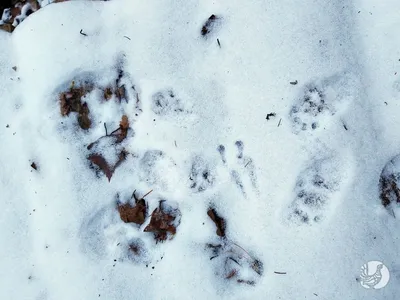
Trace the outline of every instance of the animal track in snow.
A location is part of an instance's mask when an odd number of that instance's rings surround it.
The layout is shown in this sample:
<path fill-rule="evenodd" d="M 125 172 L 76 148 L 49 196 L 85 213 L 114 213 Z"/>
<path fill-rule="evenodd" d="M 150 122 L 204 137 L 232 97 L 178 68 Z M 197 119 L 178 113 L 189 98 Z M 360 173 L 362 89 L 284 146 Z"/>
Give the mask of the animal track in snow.
<path fill-rule="evenodd" d="M 170 190 L 179 185 L 180 179 L 178 168 L 176 164 L 165 152 L 158 150 L 147 150 L 139 160 L 138 170 L 140 179 L 153 188 L 157 188 L 159 190 Z"/>
<path fill-rule="evenodd" d="M 122 200 L 118 193 L 114 205 L 109 205 L 100 209 L 87 219 L 84 222 L 81 226 L 81 240 L 83 251 L 96 259 L 105 257 L 114 258 L 114 262 L 120 262 L 129 261 L 137 263 L 148 263 L 154 260 L 154 255 L 159 249 L 154 246 L 159 242 L 165 242 L 173 238 L 180 223 L 181 214 L 178 205 L 172 201 L 161 200 L 157 202 L 153 201 L 148 201 L 144 199 L 149 193 L 139 199 L 134 192 L 129 200 Z M 149 205 L 152 209 L 152 214 L 149 213 Z"/>
<path fill-rule="evenodd" d="M 245 186 L 244 176 L 247 176 L 250 181 L 251 189 L 258 194 L 258 182 L 254 163 L 252 158 L 244 155 L 244 143 L 239 140 L 235 142 L 235 146 L 237 149 L 237 153 L 234 161 L 229 161 L 227 158 L 227 148 L 223 145 L 219 145 L 217 149 L 220 155 L 223 166 L 227 169 L 230 174 L 231 180 L 239 189 L 245 198 L 247 196 L 248 189 Z"/>
<path fill-rule="evenodd" d="M 189 177 L 190 183 L 190 187 L 193 191 L 198 192 L 202 192 L 210 188 L 214 185 L 216 176 L 215 171 L 205 159 L 201 156 L 195 156 L 192 161 L 191 171 Z"/>
<path fill-rule="evenodd" d="M 222 165 L 218 168 L 208 160 L 201 156 L 195 156 L 192 161 L 190 174 L 189 178 L 190 182 L 190 188 L 196 192 L 202 192 L 210 189 L 221 181 L 219 174 L 229 172 L 229 180 L 239 189 L 243 196 L 247 197 L 247 193 L 251 189 L 258 194 L 258 182 L 254 163 L 251 157 L 244 155 L 244 143 L 241 141 L 236 141 L 235 144 L 236 150 L 236 154 L 233 160 L 227 156 L 229 150 L 224 145 L 220 145 L 217 147 Z M 245 186 L 250 184 L 250 188 Z"/>
<path fill-rule="evenodd" d="M 353 75 L 349 73 L 343 73 L 310 83 L 305 86 L 302 94 L 294 104 L 291 109 L 289 115 L 291 122 L 292 120 L 293 131 L 298 134 L 298 133 L 308 131 L 316 131 L 322 128 L 331 122 L 333 116 L 342 111 L 349 102 L 353 99 L 355 92 L 358 88 L 358 84 Z"/>
<path fill-rule="evenodd" d="M 173 116 L 182 113 L 188 113 L 179 97 L 177 97 L 172 89 L 166 89 L 155 93 L 152 97 L 151 108 L 153 112 L 157 115 L 166 117 L 169 116 Z"/>
<path fill-rule="evenodd" d="M 300 223 L 310 224 L 317 223 L 325 219 L 330 210 L 333 209 L 333 198 L 338 190 L 342 181 L 338 167 L 338 161 L 332 157 L 327 157 L 319 159 L 312 160 L 306 168 L 298 175 L 296 184 L 294 189 L 295 197 L 289 208 L 289 220 L 295 223 Z"/>
<path fill-rule="evenodd" d="M 379 184 L 380 190 L 380 197 L 382 205 L 384 206 L 393 217 L 396 217 L 396 212 L 399 211 L 400 205 L 400 155 L 397 155 L 388 162 L 383 169 L 381 173 Z"/>

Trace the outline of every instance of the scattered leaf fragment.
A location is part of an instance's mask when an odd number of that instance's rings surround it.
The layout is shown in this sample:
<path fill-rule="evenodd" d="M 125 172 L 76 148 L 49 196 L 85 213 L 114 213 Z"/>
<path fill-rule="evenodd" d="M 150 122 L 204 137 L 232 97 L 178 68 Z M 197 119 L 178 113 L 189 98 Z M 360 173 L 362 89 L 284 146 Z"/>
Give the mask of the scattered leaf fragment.
<path fill-rule="evenodd" d="M 37 172 L 38 168 L 35 162 L 32 162 L 31 167 L 35 170 L 36 170 Z"/>
<path fill-rule="evenodd" d="M 87 84 L 80 87 L 75 87 L 75 83 L 73 81 L 69 90 L 69 91 L 61 93 L 59 97 L 60 99 L 60 111 L 62 116 L 68 116 L 72 112 L 78 113 L 78 122 L 81 128 L 86 130 L 90 128 L 91 124 L 91 121 L 89 117 L 90 112 L 88 106 L 86 102 L 82 102 L 82 98 L 87 94 L 92 91 L 93 87 Z"/>
<path fill-rule="evenodd" d="M 220 18 L 213 14 L 212 14 L 204 24 L 202 27 L 201 31 L 201 35 L 203 36 L 207 36 L 210 32 L 214 30 L 217 24 L 217 22 Z"/>

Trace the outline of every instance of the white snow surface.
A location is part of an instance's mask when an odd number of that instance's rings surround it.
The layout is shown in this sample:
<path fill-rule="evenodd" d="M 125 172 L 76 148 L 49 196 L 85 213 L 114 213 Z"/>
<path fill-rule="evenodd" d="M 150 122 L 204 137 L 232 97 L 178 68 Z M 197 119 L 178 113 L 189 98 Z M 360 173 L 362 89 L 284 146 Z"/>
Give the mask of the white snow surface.
<path fill-rule="evenodd" d="M 398 37 L 400 1 L 315 1 L 208 1 L 115 0 L 104 2 L 66 2 L 49 5 L 28 17 L 12 34 L 0 32 L 0 94 L 2 98 L 0 143 L 0 300 L 124 299 L 400 299 L 400 223 L 382 206 L 379 196 L 379 177 L 386 164 L 400 152 L 400 41 Z M 162 199 L 179 208 L 181 217 L 175 238 L 156 244 L 151 233 L 142 232 L 148 221 L 140 227 L 122 222 L 116 208 L 116 194 L 125 202 L 135 189 L 140 196 L 153 190 L 146 198 L 151 213 Z M 223 278 L 223 260 L 213 259 L 204 245 L 220 243 L 206 209 L 211 205 L 227 220 L 227 238 L 263 263 L 263 274 L 256 277 L 254 286 Z M 87 146 L 105 134 L 104 122 L 109 131 L 116 129 L 123 114 L 128 116 L 131 128 L 122 146 L 130 153 L 108 182 L 105 175 L 90 169 Z M 86 131 L 79 128 L 74 113 L 65 118 L 60 115 L 59 94 L 87 77 L 98 87 L 84 99 L 89 105 L 92 127 Z M 357 280 L 362 264 L 373 260 L 381 261 L 388 267 L 391 276 L 388 286 L 379 290 L 364 289 Z M 117 65 L 123 66 L 125 77 L 129 101 L 101 100 L 101 89 L 114 82 L 117 75 Z M 126 247 L 134 239 L 147 249 L 140 260 L 129 258 Z M 220 18 L 207 37 L 201 35 L 202 26 L 213 13 Z M 115 150 L 99 143 L 108 161 L 117 160 Z M 162 110 L 155 106 L 155 99 L 161 99 L 165 106 Z M 140 99 L 140 108 L 136 108 L 135 95 Z M 37 172 L 30 167 L 33 161 L 38 165 Z M 276 113 L 266 121 L 266 114 Z"/>

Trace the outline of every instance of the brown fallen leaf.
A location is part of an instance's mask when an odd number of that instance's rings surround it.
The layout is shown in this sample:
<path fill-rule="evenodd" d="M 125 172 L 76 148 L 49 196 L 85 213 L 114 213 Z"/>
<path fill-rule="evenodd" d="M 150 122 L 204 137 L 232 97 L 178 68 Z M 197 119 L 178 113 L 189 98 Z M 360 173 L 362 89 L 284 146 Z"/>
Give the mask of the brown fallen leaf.
<path fill-rule="evenodd" d="M 215 209 L 211 208 L 209 208 L 207 212 L 208 217 L 209 216 L 216 226 L 217 227 L 216 234 L 221 237 L 225 237 L 226 222 L 224 218 L 220 217 L 217 213 Z"/>
<path fill-rule="evenodd" d="M 179 222 L 180 214 L 179 209 L 174 209 L 170 206 L 166 204 L 164 200 L 159 202 L 159 207 L 153 211 L 150 221 L 149 225 L 144 229 L 144 232 L 153 232 L 156 242 L 164 241 L 168 239 L 172 239 L 176 232 L 176 228 L 179 224 L 176 223 Z"/>
<path fill-rule="evenodd" d="M 101 155 L 97 154 L 91 154 L 90 156 L 89 154 L 88 160 L 100 168 L 101 172 L 102 170 L 110 182 L 113 172 L 112 168 L 109 166 L 107 162 Z"/>
<path fill-rule="evenodd" d="M 88 160 L 93 164 L 97 166 L 106 176 L 108 180 L 109 181 L 110 181 L 113 174 L 117 168 L 126 158 L 127 154 L 126 150 L 122 150 L 118 156 L 118 160 L 114 166 L 110 166 L 101 154 L 96 154 L 96 153 L 88 155 Z"/>
<path fill-rule="evenodd" d="M 140 225 L 142 225 L 145 221 L 146 216 L 147 218 L 147 207 L 146 203 L 144 199 L 140 199 L 140 200 L 136 202 L 134 206 L 128 203 L 122 205 L 122 204 L 118 205 L 118 209 L 120 216 L 121 220 L 126 223 L 134 223 Z"/>

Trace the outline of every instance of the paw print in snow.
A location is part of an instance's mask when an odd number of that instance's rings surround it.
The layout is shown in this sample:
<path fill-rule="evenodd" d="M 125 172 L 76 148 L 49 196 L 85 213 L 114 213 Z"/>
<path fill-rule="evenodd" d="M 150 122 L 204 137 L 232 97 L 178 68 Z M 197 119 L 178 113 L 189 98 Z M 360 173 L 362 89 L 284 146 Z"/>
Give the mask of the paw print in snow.
<path fill-rule="evenodd" d="M 296 133 L 307 131 L 314 131 L 323 128 L 333 120 L 332 117 L 343 111 L 349 102 L 352 101 L 359 88 L 358 78 L 349 72 L 343 72 L 306 85 L 301 96 L 292 107 L 289 116 L 293 126 L 293 131 Z"/>
<path fill-rule="evenodd" d="M 178 204 L 172 201 L 164 200 L 153 201 L 156 199 L 148 200 L 144 199 L 153 191 L 151 191 L 140 198 L 138 198 L 135 190 L 129 199 L 121 201 L 123 197 L 117 194 L 116 200 L 113 204 L 102 208 L 84 220 L 80 232 L 82 249 L 86 254 L 91 256 L 95 259 L 104 258 L 111 258 L 118 263 L 127 261 L 146 264 L 153 262 L 158 252 L 163 251 L 161 247 L 156 247 L 156 244 L 171 241 L 177 233 L 177 228 L 180 226 L 181 214 Z"/>
<path fill-rule="evenodd" d="M 196 192 L 202 192 L 210 188 L 214 185 L 215 179 L 215 170 L 212 169 L 210 165 L 203 157 L 199 156 L 195 156 L 192 161 L 191 171 L 189 176 L 190 184 L 190 188 Z"/>
<path fill-rule="evenodd" d="M 227 151 L 224 145 L 219 145 L 217 149 L 220 155 L 224 167 L 228 169 L 231 178 L 234 183 L 239 189 L 246 198 L 248 192 L 245 187 L 245 182 L 243 181 L 243 177 L 245 174 L 249 178 L 252 188 L 254 192 L 259 193 L 258 188 L 258 184 L 255 167 L 253 160 L 249 157 L 244 155 L 244 143 L 241 141 L 236 141 L 235 145 L 237 149 L 237 154 L 235 158 L 235 162 L 228 162 L 226 153 Z M 233 164 L 237 164 L 233 169 L 229 166 Z"/>
<path fill-rule="evenodd" d="M 152 101 L 151 108 L 153 112 L 157 115 L 162 116 L 171 116 L 179 114 L 185 112 L 185 109 L 181 100 L 181 99 L 176 96 L 173 90 L 169 89 L 165 89 L 156 93 L 152 96 Z"/>
<path fill-rule="evenodd" d="M 290 118 L 293 123 L 293 128 L 296 133 L 301 131 L 314 130 L 319 127 L 319 120 L 325 115 L 334 115 L 334 114 L 329 107 L 326 102 L 325 96 L 323 92 L 318 88 L 314 86 L 306 89 L 303 96 L 298 103 L 293 106 L 290 113 Z"/>
<path fill-rule="evenodd" d="M 169 191 L 174 189 L 174 187 L 178 186 L 180 181 L 180 176 L 177 165 L 174 160 L 170 157 L 164 152 L 159 150 L 147 150 L 144 154 L 139 160 L 138 169 L 138 173 L 140 180 L 146 183 L 149 187 L 161 190 Z"/>
<path fill-rule="evenodd" d="M 337 192 L 342 181 L 339 174 L 336 161 L 331 158 L 324 158 L 322 159 L 312 161 L 310 165 L 298 175 L 296 185 L 294 190 L 296 195 L 289 208 L 290 212 L 289 213 L 288 219 L 296 223 L 302 223 L 309 224 L 316 223 L 326 218 L 326 216 L 333 207 L 333 198 L 335 193 Z"/>

